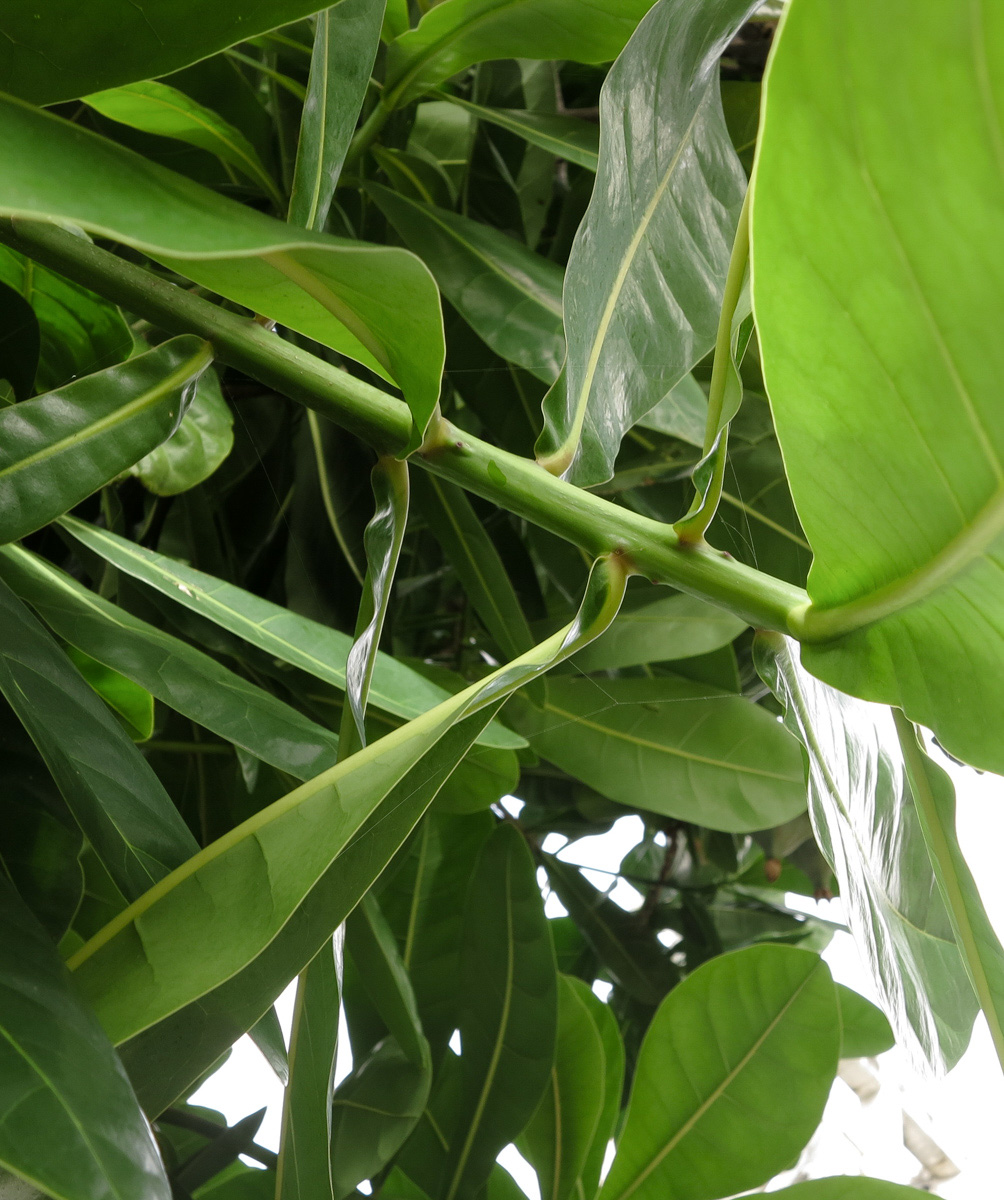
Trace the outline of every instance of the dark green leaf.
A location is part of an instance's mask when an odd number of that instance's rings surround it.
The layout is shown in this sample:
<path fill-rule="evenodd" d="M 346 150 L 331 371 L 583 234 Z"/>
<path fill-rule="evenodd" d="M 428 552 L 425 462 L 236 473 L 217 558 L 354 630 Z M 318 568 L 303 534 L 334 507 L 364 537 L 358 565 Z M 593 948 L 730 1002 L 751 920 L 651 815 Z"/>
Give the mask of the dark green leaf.
<path fill-rule="evenodd" d="M 40 332 L 39 323 L 33 308 L 21 294 L 0 280 L 0 379 L 9 385 L 15 401 L 23 400 L 32 395 L 39 363 L 40 347 Z"/>
<path fill-rule="evenodd" d="M 451 102 L 462 107 L 480 120 L 491 123 L 518 135 L 531 144 L 549 151 L 554 155 L 592 171 L 597 169 L 599 138 L 599 125 L 575 117 L 522 110 L 485 107 L 455 96 L 449 96 Z"/>

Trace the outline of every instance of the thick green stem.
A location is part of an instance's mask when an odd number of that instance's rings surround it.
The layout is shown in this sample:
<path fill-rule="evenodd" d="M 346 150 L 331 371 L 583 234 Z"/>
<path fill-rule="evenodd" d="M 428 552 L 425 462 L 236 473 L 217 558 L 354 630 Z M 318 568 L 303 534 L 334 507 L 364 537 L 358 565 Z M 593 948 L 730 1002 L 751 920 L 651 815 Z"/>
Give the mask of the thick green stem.
<path fill-rule="evenodd" d="M 612 553 L 624 554 L 634 571 L 722 605 L 758 627 L 789 631 L 789 616 L 807 605 L 805 591 L 746 566 L 706 546 L 684 547 L 672 529 L 559 479 L 533 462 L 481 441 L 440 419 L 412 461 L 577 545 L 593 558 Z M 219 359 L 350 430 L 381 453 L 399 454 L 408 442 L 412 419 L 405 403 L 275 336 L 251 319 L 228 312 L 48 223 L 0 221 L 0 240 L 173 333 L 194 332 L 211 342 Z"/>

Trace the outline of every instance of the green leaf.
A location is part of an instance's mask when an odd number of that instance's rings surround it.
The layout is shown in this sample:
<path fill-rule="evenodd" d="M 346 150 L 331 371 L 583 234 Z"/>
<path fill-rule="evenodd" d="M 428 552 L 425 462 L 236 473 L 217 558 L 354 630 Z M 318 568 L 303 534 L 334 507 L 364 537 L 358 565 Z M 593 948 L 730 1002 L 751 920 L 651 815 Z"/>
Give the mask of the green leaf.
<path fill-rule="evenodd" d="M 128 468 L 170 435 L 182 416 L 197 381 L 212 359 L 208 344 L 186 334 L 136 358 L 0 412 L 0 541 L 11 542 L 52 521 Z"/>
<path fill-rule="evenodd" d="M 846 1177 L 841 1176 L 806 1182 L 772 1193 L 779 1200 L 920 1200 L 929 1193 L 894 1183 L 860 1176 Z"/>
<path fill-rule="evenodd" d="M 1000 225 L 1000 161 L 996 139 L 986 132 L 1004 117 L 1004 94 L 987 84 L 1004 70 L 1004 27 L 997 6 L 972 5 L 963 16 L 938 3 L 868 6 L 850 11 L 838 1 L 796 2 L 787 13 L 767 80 L 753 204 L 754 302 L 767 386 L 795 501 L 814 557 L 808 585 L 811 607 L 792 621 L 792 633 L 814 643 L 803 651 L 805 667 L 842 692 L 903 708 L 909 718 L 931 728 L 948 751 L 982 768 L 1004 772 L 1004 747 L 985 715 L 1004 710 L 1004 419 L 999 394 L 1004 348 L 985 315 L 996 306 L 1004 264 Z M 912 25 L 901 56 L 889 50 L 905 19 Z M 930 87 L 917 94 L 914 84 L 937 61 Z"/>
<path fill-rule="evenodd" d="M 71 645 L 65 651 L 68 658 L 94 690 L 122 719 L 133 741 L 145 741 L 153 735 L 154 709 L 153 696 L 141 686 Z"/>
<path fill-rule="evenodd" d="M 600 101 L 603 142 L 594 192 L 570 253 L 565 285 L 566 387 L 552 390 L 544 404 L 545 428 L 536 450 L 549 469 L 585 486 L 610 477 L 623 433 L 667 394 L 714 345 L 725 275 L 746 181 L 725 127 L 718 87 L 718 58 L 754 5 L 750 0 L 717 0 L 697 7 L 686 0 L 662 0 L 644 20 L 604 83 Z"/>
<path fill-rule="evenodd" d="M 447 0 L 431 9 L 414 29 L 399 36 L 390 46 L 387 90 L 393 107 L 453 76 L 472 63 L 503 58 L 568 59 L 579 62 L 606 62 L 616 57 L 653 0 L 533 0 L 529 5 L 519 0 Z"/>
<path fill-rule="evenodd" d="M 664 588 L 631 590 L 616 620 L 608 631 L 573 659 L 573 665 L 582 672 L 616 669 L 634 665 L 688 658 L 706 654 L 731 643 L 746 626 L 741 619 L 698 598 L 680 593 L 667 593 Z"/>
<path fill-rule="evenodd" d="M 767 711 L 733 694 L 668 674 L 653 678 L 590 679 L 562 676 L 549 679 L 547 701 L 542 711 L 523 704 L 511 714 L 515 725 L 525 734 L 534 750 L 609 799 L 715 829 L 742 833 L 783 823 L 805 809 L 805 789 L 798 745 Z"/>
<path fill-rule="evenodd" d="M 140 250 L 206 288 L 357 360 L 401 387 L 416 419 L 416 429 L 423 432 L 438 400 L 444 352 L 438 291 L 426 267 L 408 252 L 296 229 L 207 189 L 120 146 L 49 114 L 8 99 L 0 102 L 0 213 L 71 223 Z"/>
<path fill-rule="evenodd" d="M 600 1192 L 601 1200 L 651 1199 L 706 1200 L 754 1188 L 790 1164 L 811 1136 L 822 1114 L 837 1067 L 841 1031 L 835 989 L 827 967 L 816 954 L 794 948 L 760 946 L 713 958 L 692 974 L 663 1001 L 648 1030 L 640 1052 L 625 1123 L 610 1172 Z"/>
<path fill-rule="evenodd" d="M 558 376 L 564 354 L 562 323 L 562 268 L 501 232 L 478 221 L 415 200 L 372 183 L 366 190 L 410 249 L 424 259 L 442 291 L 479 336 L 500 356 L 522 367 L 550 384 Z"/>
<path fill-rule="evenodd" d="M 557 980 L 554 953 L 532 857 L 520 831 L 504 823 L 489 838 L 478 861 L 467 897 L 461 975 L 461 1101 L 458 1125 L 447 1135 L 450 1146 L 442 1195 L 445 1200 L 476 1195 L 486 1181 L 499 1151 L 519 1134 L 534 1111 L 546 1085 L 553 1062 L 557 1013 Z"/>
<path fill-rule="evenodd" d="M 836 984 L 842 1031 L 840 1058 L 872 1057 L 891 1049 L 895 1044 L 895 1037 L 887 1018 L 879 1008 L 851 989 L 842 984 Z"/>
<path fill-rule="evenodd" d="M 155 495 L 174 495 L 194 487 L 212 475 L 227 457 L 233 447 L 233 415 L 220 390 L 219 379 L 215 371 L 209 369 L 199 378 L 194 395 L 174 433 L 164 442 L 129 469 Z"/>
<path fill-rule="evenodd" d="M 580 997 L 588 1004 L 600 1034 L 604 1052 L 604 1097 L 603 1106 L 593 1140 L 579 1177 L 579 1195 L 589 1198 L 597 1196 L 603 1165 L 605 1161 L 609 1143 L 613 1137 L 620 1118 L 625 1074 L 625 1049 L 617 1019 L 609 1005 L 599 1000 L 589 988 L 579 988 Z"/>
<path fill-rule="evenodd" d="M 6 246 L 0 248 L 0 280 L 21 294 L 32 307 L 37 318 L 41 337 L 40 354 L 35 383 L 39 390 L 48 391 L 58 388 L 79 376 L 109 367 L 129 357 L 133 348 L 133 337 L 118 309 L 97 295 L 34 262 Z"/>
<path fill-rule="evenodd" d="M 111 713 L 63 653 L 5 584 L 0 582 L 0 689 L 38 747 L 71 812 L 125 897 L 135 898 L 195 852 L 198 846 L 160 782 Z"/>
<path fill-rule="evenodd" d="M 310 73 L 302 115 L 288 216 L 289 223 L 309 229 L 323 229 L 349 145 L 366 94 L 380 38 L 385 6 L 384 0 L 345 0 L 317 13 Z"/>
<path fill-rule="evenodd" d="M 962 853 L 956 833 L 954 788 L 948 775 L 924 753 L 916 731 L 900 712 L 894 714 L 905 767 L 921 828 L 961 955 L 974 990 L 986 1017 L 998 1056 L 1004 1066 L 1004 951 L 985 910 L 975 881 Z"/>
<path fill-rule="evenodd" d="M 977 1005 L 934 874 L 908 781 L 893 719 L 889 711 L 842 694 L 813 678 L 799 665 L 794 643 L 778 635 L 760 635 L 755 647 L 756 669 L 786 709 L 785 723 L 806 748 L 810 814 L 817 842 L 837 877 L 846 907 L 848 924 L 869 967 L 885 1011 L 900 1042 L 915 1056 L 937 1065 L 954 1066 L 968 1044 Z"/>
<path fill-rule="evenodd" d="M 599 560 L 577 620 L 526 654 L 279 799 L 195 855 L 101 930 L 69 961 L 83 995 L 91 1002 L 114 1042 L 125 1041 L 197 999 L 254 962 L 288 923 L 366 820 L 459 721 L 498 702 L 566 656 L 580 639 L 596 635 L 613 617 L 623 592 L 624 572 L 619 560 Z M 191 928 L 200 929 L 199 943 L 192 944 Z"/>
<path fill-rule="evenodd" d="M 685 441 L 699 447 L 703 445 L 707 416 L 707 395 L 692 373 L 688 373 L 651 409 L 637 421 L 638 425 Z"/>
<path fill-rule="evenodd" d="M 119 672 L 175 710 L 264 761 L 298 778 L 309 778 L 336 762 L 337 740 L 334 734 L 226 668 L 203 652 L 145 622 L 94 593 L 44 560 L 17 546 L 0 548 L 0 575 L 21 598 L 31 604 L 57 635 L 115 672 Z"/>
<path fill-rule="evenodd" d="M 421 472 L 415 481 L 416 496 L 431 532 L 443 548 L 473 607 L 505 658 L 515 657 L 533 644 L 533 638 L 518 598 L 493 541 L 464 492 L 454 484 Z"/>
<path fill-rule="evenodd" d="M 339 954 L 329 939 L 300 976 L 294 1009 L 289 1052 L 289 1080 L 284 1093 L 282 1132 L 274 1196 L 278 1200 L 334 1200 L 331 1172 L 332 1105 L 341 995 Z"/>
<path fill-rule="evenodd" d="M 39 323 L 32 307 L 22 295 L 7 284 L 0 280 L 0 372 L 0 380 L 6 381 L 12 391 L 14 401 L 23 400 L 32 395 L 39 362 L 40 346 L 40 332 Z"/>
<path fill-rule="evenodd" d="M 143 80 L 81 97 L 83 102 L 109 119 L 146 133 L 177 139 L 207 151 L 238 170 L 257 184 L 279 209 L 283 206 L 283 198 L 252 145 L 242 132 L 213 111 L 172 86 L 153 80 Z"/>
<path fill-rule="evenodd" d="M 597 168 L 599 140 L 599 126 L 576 117 L 523 110 L 485 107 L 452 95 L 447 97 L 450 102 L 461 107 L 479 119 L 514 133 L 533 145 L 551 152 L 555 156 L 595 172 Z"/>
<path fill-rule="evenodd" d="M 199 0 L 169 0 L 152 7 L 120 6 L 110 0 L 100 0 L 83 8 L 69 0 L 53 0 L 46 8 L 44 20 L 39 20 L 39 9 L 29 0 L 13 0 L 5 5 L 0 25 L 0 73 L 5 91 L 40 104 L 50 104 L 139 79 L 160 76 L 207 57 L 230 45 L 307 16 L 315 10 L 312 3 L 301 0 L 272 0 L 250 12 L 243 0 L 221 0 L 209 9 Z"/>
<path fill-rule="evenodd" d="M 516 751 L 475 746 L 465 757 L 437 797 L 435 807 L 438 812 L 459 815 L 471 814 L 488 808 L 516 790 L 520 777 L 520 764 Z"/>
<path fill-rule="evenodd" d="M 169 1200 L 171 1193 L 155 1143 L 120 1063 L 94 1017 L 76 996 L 69 975 L 43 929 L 30 914 L 4 877 L 0 877 L 0 910 L 5 935 L 0 943 L 0 1073 L 4 1081 L 4 1110 L 0 1128 L 0 1164 L 59 1200 L 91 1200 L 98 1196 L 141 1196 L 156 1200 Z"/>
<path fill-rule="evenodd" d="M 346 687 L 346 660 L 353 641 L 347 635 L 310 620 L 241 589 L 74 518 L 65 519 L 65 528 L 82 544 L 103 557 L 119 569 L 261 649 L 342 690 Z M 445 692 L 396 660 L 381 654 L 377 661 L 370 698 L 378 708 L 408 719 L 418 716 L 443 700 Z M 522 739 L 495 725 L 487 736 L 487 744 L 509 747 L 522 745 Z"/>
<path fill-rule="evenodd" d="M 558 975 L 558 1020 L 554 1062 L 546 1089 L 538 1107 L 518 1141 L 518 1147 L 537 1172 L 542 1198 L 549 1200 L 567 1200 L 568 1196 L 592 1194 L 578 1191 L 586 1161 L 600 1126 L 606 1095 L 606 1061 L 603 1040 L 592 1011 L 591 991 L 583 981 L 564 975 Z"/>

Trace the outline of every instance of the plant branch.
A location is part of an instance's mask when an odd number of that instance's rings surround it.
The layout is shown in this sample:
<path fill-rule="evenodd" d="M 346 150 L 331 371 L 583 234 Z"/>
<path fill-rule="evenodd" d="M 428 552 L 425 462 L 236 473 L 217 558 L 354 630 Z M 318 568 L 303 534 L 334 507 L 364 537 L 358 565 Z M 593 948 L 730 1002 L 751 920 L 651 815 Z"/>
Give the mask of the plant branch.
<path fill-rule="evenodd" d="M 479 440 L 440 418 L 411 461 L 583 548 L 592 559 L 612 552 L 626 556 L 634 572 L 699 596 L 732 611 L 757 627 L 789 631 L 789 615 L 806 608 L 805 591 L 747 566 L 707 546 L 683 546 L 673 529 L 552 476 L 536 463 Z M 411 416 L 405 403 L 275 336 L 250 318 L 233 314 L 51 224 L 0 221 L 0 240 L 172 333 L 193 332 L 212 342 L 217 358 L 350 430 L 381 453 L 400 454 L 410 438 Z"/>

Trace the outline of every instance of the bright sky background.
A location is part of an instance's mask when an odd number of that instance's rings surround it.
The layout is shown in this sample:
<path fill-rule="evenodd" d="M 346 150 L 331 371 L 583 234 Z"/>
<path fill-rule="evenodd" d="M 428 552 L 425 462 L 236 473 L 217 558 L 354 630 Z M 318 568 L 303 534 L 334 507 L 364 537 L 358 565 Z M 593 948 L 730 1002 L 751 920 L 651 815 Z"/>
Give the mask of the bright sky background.
<path fill-rule="evenodd" d="M 986 1200 L 1003 1192 L 1002 1119 L 1004 1115 L 1004 1083 L 982 1014 L 966 1056 L 945 1079 L 921 1079 L 897 1049 L 883 1055 L 876 1070 L 882 1089 L 866 1107 L 842 1080 L 837 1079 L 820 1133 L 813 1146 L 812 1176 L 865 1173 L 903 1183 L 914 1182 L 921 1165 L 902 1145 L 902 1112 L 904 1108 L 960 1169 L 959 1175 L 938 1184 L 935 1194 L 950 1200 Z M 957 766 L 941 758 L 957 784 L 959 838 L 996 929 L 1004 937 L 1004 888 L 1000 887 L 1004 841 L 1004 779 Z M 268 1111 L 256 1140 L 263 1146 L 278 1150 L 282 1097 L 281 1085 L 247 1036 L 238 1043 L 227 1063 L 193 1096 L 193 1102 L 220 1110 L 231 1123 L 267 1104 Z M 583 866 L 615 871 L 626 851 L 642 838 L 642 823 L 638 817 L 624 817 L 605 835 L 581 839 L 571 844 L 560 857 Z M 837 980 L 874 999 L 875 992 L 850 935 L 837 934 L 824 956 Z M 532 1199 L 538 1199 L 535 1175 L 511 1146 L 499 1157 Z M 803 897 L 789 896 L 789 905 L 813 909 L 835 922 L 843 920 L 840 899 L 815 906 Z M 619 880 L 612 896 L 627 908 L 635 908 L 641 899 L 631 886 Z M 286 1034 L 291 1020 L 293 991 L 290 987 L 276 1006 Z M 338 1079 L 352 1069 L 347 1036 L 339 1038 Z M 598 885 L 607 886 L 610 876 L 597 873 L 590 878 Z M 779 1188 L 792 1180 L 787 1175 L 775 1183 Z M 546 848 L 555 850 L 563 839 L 557 838 Z"/>

